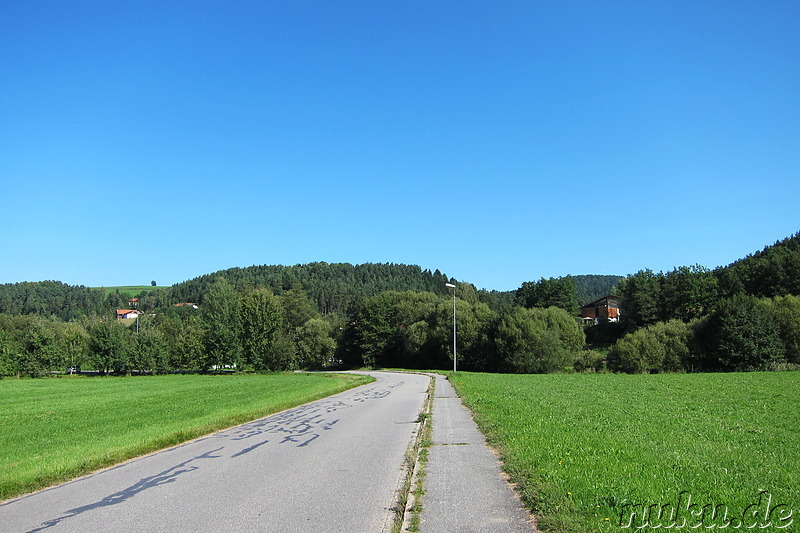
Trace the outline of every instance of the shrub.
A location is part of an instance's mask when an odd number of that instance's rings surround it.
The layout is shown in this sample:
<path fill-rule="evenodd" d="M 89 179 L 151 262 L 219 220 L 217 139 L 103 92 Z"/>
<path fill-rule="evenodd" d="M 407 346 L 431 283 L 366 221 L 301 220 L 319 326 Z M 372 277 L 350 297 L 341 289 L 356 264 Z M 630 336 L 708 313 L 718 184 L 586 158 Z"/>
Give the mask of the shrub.
<path fill-rule="evenodd" d="M 711 344 L 711 362 L 721 370 L 736 371 L 769 370 L 784 362 L 785 350 L 779 334 L 779 329 L 768 306 L 755 297 L 744 295 L 737 295 L 729 299 L 721 301 L 709 321 L 708 332 Z"/>
<path fill-rule="evenodd" d="M 600 372 L 606 369 L 606 357 L 602 352 L 595 350 L 584 350 L 579 352 L 573 364 L 573 367 L 576 372 Z"/>
<path fill-rule="evenodd" d="M 633 332 L 620 339 L 612 348 L 609 354 L 608 364 L 612 370 L 630 373 L 645 373 L 672 372 L 685 370 L 692 355 L 692 329 L 690 325 L 677 320 L 671 320 L 667 322 L 659 322 Z"/>
<path fill-rule="evenodd" d="M 556 308 L 540 309 L 526 309 L 516 307 L 499 318 L 495 334 L 495 341 L 500 372 L 521 373 L 546 373 L 563 371 L 573 359 L 573 352 L 583 346 L 583 332 L 567 312 Z"/>
<path fill-rule="evenodd" d="M 770 310 L 772 316 L 778 328 L 778 333 L 784 346 L 786 361 L 791 364 L 800 364 L 800 297 L 790 295 L 779 297 L 764 302 Z"/>
<path fill-rule="evenodd" d="M 586 342 L 593 345 L 602 344 L 613 344 L 623 336 L 624 331 L 620 322 L 610 322 L 606 321 L 585 328 Z"/>
<path fill-rule="evenodd" d="M 12 338 L 10 334 L 0 328 L 0 379 L 7 376 L 11 376 L 16 374 L 16 366 L 14 363 L 18 356 L 19 348 L 17 344 Z"/>

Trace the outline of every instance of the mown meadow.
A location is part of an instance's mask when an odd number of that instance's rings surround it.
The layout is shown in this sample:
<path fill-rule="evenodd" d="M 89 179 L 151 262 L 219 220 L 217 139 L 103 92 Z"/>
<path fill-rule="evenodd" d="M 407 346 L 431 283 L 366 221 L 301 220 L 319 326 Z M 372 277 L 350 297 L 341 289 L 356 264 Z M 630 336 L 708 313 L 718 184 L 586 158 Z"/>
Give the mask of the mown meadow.
<path fill-rule="evenodd" d="M 644 526 L 690 530 L 692 526 L 789 532 L 800 524 L 800 372 L 629 375 L 615 374 L 508 375 L 459 372 L 449 377 L 491 442 L 498 450 L 513 481 L 517 483 L 526 504 L 534 511 L 543 532 L 616 531 Z"/>
<path fill-rule="evenodd" d="M 118 292 L 132 298 L 137 296 L 143 291 L 154 291 L 165 288 L 164 286 L 140 285 L 131 285 L 129 286 L 96 287 L 95 288 L 103 290 L 106 293 L 111 293 Z"/>
<path fill-rule="evenodd" d="M 371 380 L 368 376 L 337 374 L 284 374 L 259 375 L 174 375 L 124 378 L 74 377 L 34 380 L 0 380 L 0 501 L 27 492 L 147 453 L 343 391 Z"/>

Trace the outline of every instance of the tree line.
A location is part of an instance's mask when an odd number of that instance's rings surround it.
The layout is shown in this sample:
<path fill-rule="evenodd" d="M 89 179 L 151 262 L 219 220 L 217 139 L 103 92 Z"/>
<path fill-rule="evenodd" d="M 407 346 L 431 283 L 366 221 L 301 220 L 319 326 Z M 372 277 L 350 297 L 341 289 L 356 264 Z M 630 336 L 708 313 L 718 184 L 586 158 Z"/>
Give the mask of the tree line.
<path fill-rule="evenodd" d="M 107 309 L 115 304 L 117 300 L 109 300 L 102 291 L 81 286 L 72 286 L 56 281 L 44 281 L 42 282 L 26 282 L 0 285 L 0 314 L 55 316 L 64 321 L 69 321 L 93 314 L 101 314 Z"/>
<path fill-rule="evenodd" d="M 54 316 L 0 314 L 0 376 L 44 376 L 54 371 L 67 372 L 79 369 L 95 371 L 102 374 L 117 373 L 219 372 L 250 370 L 259 371 L 276 371 L 300 368 L 320 368 L 331 363 L 335 355 L 335 338 L 342 319 L 336 315 L 322 316 L 304 291 L 290 290 L 278 297 L 265 287 L 238 293 L 224 278 L 219 278 L 209 289 L 202 308 L 168 306 L 155 313 L 143 313 L 135 322 L 97 316 L 85 316 L 69 322 Z"/>
<path fill-rule="evenodd" d="M 452 296 L 445 284 L 457 280 L 411 265 L 377 264 L 358 265 L 314 263 L 292 267 L 260 266 L 225 270 L 171 287 L 140 293 L 138 307 L 142 313 L 135 328 L 113 319 L 113 308 L 128 307 L 127 295 L 52 282 L 0 285 L 0 375 L 41 375 L 78 367 L 104 373 L 271 371 L 343 365 L 440 369 L 452 368 Z M 623 279 L 612 276 L 568 276 L 523 283 L 518 290 L 506 292 L 479 290 L 469 283 L 456 283 L 459 369 L 500 372 L 611 371 L 640 372 L 782 369 L 800 365 L 800 303 L 800 238 L 798 234 L 716 271 L 696 265 L 658 274 L 645 269 Z M 615 291 L 622 297 L 622 321 L 585 328 L 578 321 L 579 285 L 590 280 L 597 294 Z M 199 309 L 174 305 L 186 301 L 199 304 Z"/>
<path fill-rule="evenodd" d="M 372 263 L 360 264 L 315 262 L 307 264 L 290 266 L 274 265 L 262 265 L 243 268 L 231 268 L 195 278 L 173 286 L 171 290 L 173 300 L 203 303 L 205 295 L 218 277 L 224 278 L 238 290 L 243 291 L 254 288 L 267 288 L 277 294 L 292 289 L 304 290 L 324 315 L 333 312 L 349 314 L 358 298 L 371 296 L 390 290 L 410 290 L 420 292 L 446 293 L 445 283 L 450 279 L 437 269 L 433 272 L 427 269 L 423 270 L 419 266 L 387 263 Z"/>
<path fill-rule="evenodd" d="M 515 305 L 497 312 L 482 302 L 456 299 L 457 345 L 456 350 L 458 369 L 475 371 L 524 373 L 562 371 L 571 364 L 584 345 L 585 339 L 582 329 L 570 314 L 555 307 L 544 309 L 525 309 Z M 453 367 L 453 300 L 432 293 L 398 292 L 391 291 L 364 299 L 358 305 L 343 332 L 339 346 L 342 361 L 353 366 L 398 367 L 424 369 L 445 369 Z"/>
<path fill-rule="evenodd" d="M 205 295 L 218 278 L 224 278 L 240 292 L 266 287 L 278 295 L 290 290 L 303 290 L 322 313 L 351 314 L 360 299 L 389 291 L 429 292 L 440 295 L 448 294 L 445 284 L 451 279 L 438 270 L 432 272 L 415 265 L 381 264 L 311 263 L 306 265 L 284 266 L 265 265 L 223 270 L 168 287 L 161 287 L 145 290 L 138 294 L 137 310 L 151 311 L 182 302 L 203 303 Z M 0 314 L 53 316 L 67 322 L 93 316 L 108 316 L 117 309 L 130 307 L 128 294 L 124 292 L 70 285 L 55 281 L 0 284 Z M 481 301 L 497 311 L 507 309 L 515 303 L 518 291 L 477 290 L 472 284 L 461 282 L 457 290 L 458 296 L 469 301 Z M 569 276 L 575 283 L 576 297 L 581 303 L 605 296 L 620 276 Z"/>
<path fill-rule="evenodd" d="M 797 367 L 800 363 L 800 354 L 797 347 L 800 329 L 800 232 L 726 266 L 711 270 L 699 265 L 678 267 L 667 273 L 642 270 L 620 281 L 621 323 L 617 325 L 601 325 L 589 336 L 619 338 L 607 355 L 610 369 L 632 372 L 744 370 L 765 370 Z"/>
<path fill-rule="evenodd" d="M 350 316 L 334 313 L 322 314 L 308 294 L 293 288 L 278 295 L 263 287 L 241 291 L 224 278 L 218 278 L 210 287 L 198 309 L 187 306 L 162 308 L 158 313 L 143 313 L 136 323 L 93 316 L 67 322 L 56 317 L 0 315 L 0 376 L 41 376 L 80 368 L 104 374 L 123 373 L 270 371 L 325 368 L 331 365 L 444 369 L 452 366 L 453 303 L 450 296 L 429 292 L 387 291 L 358 300 Z M 572 315 L 558 308 L 526 309 L 513 305 L 497 312 L 480 300 L 468 284 L 463 290 L 466 298 L 457 298 L 458 367 L 465 370 L 508 372 L 547 372 L 564 370 L 582 349 L 586 338 Z"/>

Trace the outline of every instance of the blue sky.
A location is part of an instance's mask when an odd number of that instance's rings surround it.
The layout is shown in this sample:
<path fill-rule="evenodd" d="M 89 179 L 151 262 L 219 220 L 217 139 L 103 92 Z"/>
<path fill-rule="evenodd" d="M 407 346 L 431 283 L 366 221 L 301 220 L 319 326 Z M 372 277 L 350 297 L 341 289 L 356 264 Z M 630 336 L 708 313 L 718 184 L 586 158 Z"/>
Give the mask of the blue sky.
<path fill-rule="evenodd" d="M 489 289 L 512 290 L 524 281 L 569 274 L 629 274 L 648 267 L 658 271 L 695 263 L 713 267 L 726 264 L 800 230 L 800 3 L 795 1 L 397 2 L 352 1 L 240 2 L 58 2 L 4 0 L 0 8 L 0 283 L 52 279 L 90 286 L 178 282 L 228 267 L 313 262 L 387 262 L 416 264 Z"/>

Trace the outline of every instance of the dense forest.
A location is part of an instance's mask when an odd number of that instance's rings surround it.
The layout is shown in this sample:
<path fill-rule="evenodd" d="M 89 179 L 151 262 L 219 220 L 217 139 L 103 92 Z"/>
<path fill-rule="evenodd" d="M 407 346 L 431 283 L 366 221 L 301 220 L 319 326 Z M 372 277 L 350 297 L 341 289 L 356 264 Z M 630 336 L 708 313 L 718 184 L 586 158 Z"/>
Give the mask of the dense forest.
<path fill-rule="evenodd" d="M 576 296 L 580 306 L 604 297 L 615 292 L 619 282 L 623 279 L 623 276 L 609 275 L 579 275 L 577 276 L 572 276 L 574 280 L 576 288 Z"/>
<path fill-rule="evenodd" d="M 797 367 L 800 363 L 800 249 L 800 232 L 729 265 L 712 270 L 699 265 L 678 267 L 667 273 L 642 270 L 620 281 L 621 324 L 599 325 L 596 331 L 587 331 L 591 338 L 616 341 L 609 352 L 607 363 L 611 369 L 633 372 L 716 370 L 765 370 Z"/>
<path fill-rule="evenodd" d="M 349 315 L 358 300 L 388 291 L 400 291 L 429 292 L 440 295 L 450 294 L 444 283 L 454 281 L 438 270 L 432 272 L 413 265 L 391 264 L 330 264 L 321 262 L 294 266 L 255 266 L 222 270 L 183 282 L 170 287 L 149 288 L 138 295 L 139 310 L 152 310 L 182 302 L 202 304 L 206 293 L 217 279 L 224 278 L 240 292 L 266 287 L 276 294 L 291 290 L 304 290 L 322 314 L 333 312 Z M 48 316 L 70 321 L 94 315 L 110 315 L 115 309 L 128 307 L 128 294 L 70 285 L 55 281 L 0 284 L 0 314 Z M 580 275 L 570 277 L 574 280 L 577 300 L 582 304 L 608 294 L 622 277 L 612 276 Z M 499 310 L 512 306 L 518 291 L 496 291 L 478 290 L 470 283 L 460 282 L 457 289 L 458 297 L 466 300 L 484 302 L 493 309 Z"/>
<path fill-rule="evenodd" d="M 168 287 L 148 289 L 137 296 L 138 320 L 115 320 L 115 309 L 130 307 L 128 294 L 68 285 L 53 281 L 0 285 L 0 376 L 41 376 L 78 368 L 103 373 L 137 373 L 263 371 L 350 366 L 429 368 L 452 368 L 453 298 L 445 283 L 456 283 L 459 369 L 504 372 L 618 371 L 627 372 L 776 370 L 800 367 L 800 233 L 724 267 L 712 270 L 698 265 L 680 267 L 666 273 L 645 269 L 629 276 L 572 276 L 526 281 L 515 291 L 488 291 L 414 265 L 313 263 L 308 265 L 231 268 Z M 621 296 L 621 321 L 585 326 L 576 316 L 580 305 L 611 293 Z"/>
<path fill-rule="evenodd" d="M 447 294 L 445 283 L 452 281 L 439 271 L 423 270 L 415 265 L 389 264 L 363 264 L 331 263 L 318 262 L 303 265 L 287 266 L 274 266 L 266 265 L 226 269 L 172 286 L 172 298 L 180 301 L 201 303 L 212 284 L 219 278 L 224 278 L 240 292 L 255 288 L 267 288 L 277 294 L 294 289 L 304 290 L 324 315 L 334 311 L 348 314 L 359 298 L 371 296 L 390 290 L 425 292 Z"/>
<path fill-rule="evenodd" d="M 106 300 L 103 292 L 82 286 L 72 286 L 55 281 L 46 281 L 42 282 L 26 282 L 0 285 L 0 313 L 14 315 L 31 315 L 54 316 L 66 321 L 93 314 L 101 314 L 115 303 Z"/>

